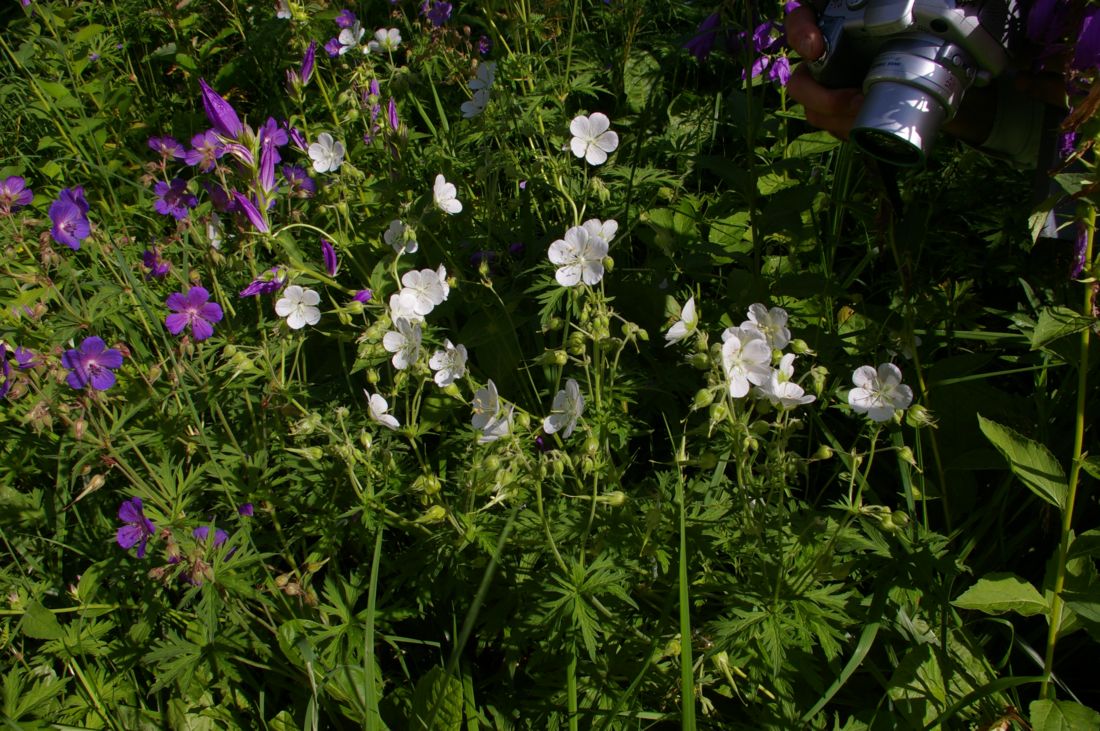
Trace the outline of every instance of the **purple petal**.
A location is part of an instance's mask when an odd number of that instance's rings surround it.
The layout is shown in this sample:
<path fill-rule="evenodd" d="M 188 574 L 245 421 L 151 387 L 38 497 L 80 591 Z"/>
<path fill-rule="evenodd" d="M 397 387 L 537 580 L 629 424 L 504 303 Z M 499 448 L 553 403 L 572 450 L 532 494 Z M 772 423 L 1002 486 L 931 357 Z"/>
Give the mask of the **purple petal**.
<path fill-rule="evenodd" d="M 338 260 L 334 248 L 331 243 L 324 239 L 321 239 L 322 256 L 326 272 L 330 277 L 336 275 L 338 268 Z"/>
<path fill-rule="evenodd" d="M 131 524 L 118 528 L 116 536 L 116 541 L 121 548 L 128 550 L 144 538 L 144 532 L 136 525 Z"/>
<path fill-rule="evenodd" d="M 207 302 L 198 309 L 198 313 L 199 317 L 211 323 L 221 322 L 223 316 L 223 312 L 221 307 L 217 303 L 211 302 Z"/>
<path fill-rule="evenodd" d="M 129 523 L 136 523 L 144 518 L 142 498 L 134 497 L 121 503 L 119 508 L 118 515 L 119 519 Z"/>
<path fill-rule="evenodd" d="M 213 325 L 201 318 L 198 317 L 191 320 L 191 331 L 195 341 L 202 341 L 207 339 L 213 335 Z"/>
<path fill-rule="evenodd" d="M 116 378 L 113 372 L 105 368 L 96 368 L 90 375 L 90 382 L 93 388 L 100 391 L 104 391 L 110 389 L 116 382 Z"/>
<path fill-rule="evenodd" d="M 204 79 L 200 79 L 204 109 L 208 118 L 218 133 L 228 138 L 237 139 L 243 130 L 243 126 L 233 107 L 207 84 Z"/>
<path fill-rule="evenodd" d="M 166 316 L 165 320 L 165 324 L 170 333 L 174 335 L 180 334 L 191 320 L 190 314 L 184 313 L 176 313 Z"/>

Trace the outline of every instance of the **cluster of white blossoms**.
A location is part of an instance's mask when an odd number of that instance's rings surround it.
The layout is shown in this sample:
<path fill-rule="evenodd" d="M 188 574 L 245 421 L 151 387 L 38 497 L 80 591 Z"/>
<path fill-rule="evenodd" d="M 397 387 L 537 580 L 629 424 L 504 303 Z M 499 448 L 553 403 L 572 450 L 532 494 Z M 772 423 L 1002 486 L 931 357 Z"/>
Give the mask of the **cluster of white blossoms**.
<path fill-rule="evenodd" d="M 564 238 L 554 241 L 549 248 L 548 255 L 549 260 L 558 267 L 555 274 L 556 281 L 562 286 L 571 287 L 582 282 L 591 286 L 600 282 L 605 272 L 604 259 L 608 253 L 610 243 L 618 229 L 618 223 L 613 220 L 601 221 L 597 219 L 591 219 L 578 226 L 572 227 L 566 231 Z"/>
<path fill-rule="evenodd" d="M 391 221 L 383 236 L 385 243 L 391 246 L 397 254 L 411 254 L 416 252 L 419 247 L 415 230 L 399 219 Z"/>
<path fill-rule="evenodd" d="M 472 98 L 461 105 L 461 110 L 464 118 L 473 118 L 482 113 L 488 104 L 490 90 L 495 80 L 496 62 L 484 62 L 479 65 L 474 79 L 470 80 L 467 85 L 473 93 Z"/>

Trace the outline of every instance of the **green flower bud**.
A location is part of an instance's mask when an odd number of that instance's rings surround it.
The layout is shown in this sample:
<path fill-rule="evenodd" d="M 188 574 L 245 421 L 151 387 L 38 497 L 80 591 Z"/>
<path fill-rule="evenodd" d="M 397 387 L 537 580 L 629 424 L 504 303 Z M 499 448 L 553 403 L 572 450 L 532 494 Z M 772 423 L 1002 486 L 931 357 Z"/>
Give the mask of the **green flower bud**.
<path fill-rule="evenodd" d="M 361 314 L 365 310 L 363 303 L 357 300 L 353 300 L 347 304 L 346 309 L 350 314 L 357 315 Z"/>
<path fill-rule="evenodd" d="M 612 272 L 614 268 L 614 262 L 613 258 L 609 256 L 605 256 L 602 261 L 605 271 L 608 273 Z"/>
<path fill-rule="evenodd" d="M 519 412 L 514 414 L 514 421 L 518 430 L 524 431 L 530 428 L 530 416 L 524 412 Z"/>
<path fill-rule="evenodd" d="M 821 444 L 811 459 L 818 460 L 826 460 L 831 459 L 834 455 L 834 450 L 827 445 Z"/>
<path fill-rule="evenodd" d="M 432 506 L 414 521 L 417 523 L 438 523 L 442 521 L 446 518 L 447 512 L 443 506 L 438 504 Z"/>
<path fill-rule="evenodd" d="M 377 369 L 368 369 L 366 372 L 366 378 L 367 382 L 373 385 L 378 383 L 380 379 L 380 375 Z"/>
<path fill-rule="evenodd" d="M 697 352 L 691 356 L 690 361 L 691 366 L 699 370 L 707 370 L 710 366 L 711 360 L 708 354 L 704 352 Z"/>
<path fill-rule="evenodd" d="M 225 345 L 222 350 L 223 353 L 226 358 L 233 358 L 237 354 L 238 350 L 235 345 L 230 343 Z"/>
<path fill-rule="evenodd" d="M 907 446 L 903 446 L 897 450 L 898 457 L 905 462 L 915 467 L 918 466 L 912 450 Z"/>
<path fill-rule="evenodd" d="M 701 409 L 710 406 L 713 402 L 716 396 L 714 389 L 708 388 L 703 388 L 696 392 L 693 400 L 692 407 L 694 409 Z"/>
<path fill-rule="evenodd" d="M 627 497 L 624 492 L 616 490 L 597 497 L 597 501 L 616 507 L 623 505 L 626 501 Z"/>
<path fill-rule="evenodd" d="M 543 332 L 557 331 L 563 328 L 564 322 L 560 317 L 552 317 L 543 327 Z"/>
<path fill-rule="evenodd" d="M 584 441 L 584 451 L 589 455 L 593 456 L 598 453 L 600 446 L 597 436 L 591 435 Z"/>
<path fill-rule="evenodd" d="M 749 427 L 750 432 L 756 436 L 765 436 L 771 429 L 771 424 L 764 420 L 755 420 Z"/>
<path fill-rule="evenodd" d="M 815 355 L 815 353 L 803 339 L 792 339 L 789 343 L 790 350 L 796 354 L 801 355 Z"/>
<path fill-rule="evenodd" d="M 489 471 L 495 471 L 499 469 L 501 465 L 501 461 L 499 457 L 495 455 L 491 455 L 483 461 L 482 464 L 485 469 Z"/>
<path fill-rule="evenodd" d="M 893 511 L 890 515 L 892 522 L 900 528 L 905 528 L 910 524 L 911 520 L 907 513 L 900 511 Z"/>
<path fill-rule="evenodd" d="M 931 411 L 919 404 L 915 404 L 910 406 L 906 414 L 905 420 L 908 425 L 915 429 L 927 427 L 935 427 L 938 422 Z"/>

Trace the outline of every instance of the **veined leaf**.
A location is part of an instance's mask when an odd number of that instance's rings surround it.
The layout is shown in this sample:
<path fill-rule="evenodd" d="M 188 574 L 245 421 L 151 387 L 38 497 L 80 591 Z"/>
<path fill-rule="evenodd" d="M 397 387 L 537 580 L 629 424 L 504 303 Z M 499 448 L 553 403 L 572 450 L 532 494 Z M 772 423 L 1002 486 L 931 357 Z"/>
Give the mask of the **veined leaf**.
<path fill-rule="evenodd" d="M 1083 705 L 1069 701 L 1061 701 L 1039 700 L 1031 703 L 1029 707 L 1030 722 L 1034 731 L 1077 731 L 1100 728 L 1100 713 Z"/>
<path fill-rule="evenodd" d="M 1035 587 L 1016 575 L 1007 573 L 994 573 L 982 578 L 973 586 L 951 603 L 955 606 L 964 609 L 972 609 L 991 614 L 1000 614 L 1006 612 L 1014 612 L 1023 616 L 1031 616 L 1048 613 L 1049 609 L 1045 600 Z"/>
<path fill-rule="evenodd" d="M 58 640 L 64 636 L 64 631 L 54 614 L 38 602 L 32 602 L 28 606 L 23 616 L 21 627 L 23 632 L 27 637 L 44 640 Z"/>
<path fill-rule="evenodd" d="M 978 415 L 979 424 L 983 433 L 1008 460 L 1012 470 L 1031 491 L 1041 498 L 1060 509 L 1064 509 L 1068 488 L 1064 472 L 1059 462 L 1046 447 L 1023 436 L 1011 429 Z"/>
<path fill-rule="evenodd" d="M 1062 307 L 1048 307 L 1040 312 L 1038 321 L 1031 335 L 1031 349 L 1038 349 L 1058 339 L 1081 331 L 1091 326 L 1096 321 L 1091 318 L 1087 318 L 1068 308 Z"/>

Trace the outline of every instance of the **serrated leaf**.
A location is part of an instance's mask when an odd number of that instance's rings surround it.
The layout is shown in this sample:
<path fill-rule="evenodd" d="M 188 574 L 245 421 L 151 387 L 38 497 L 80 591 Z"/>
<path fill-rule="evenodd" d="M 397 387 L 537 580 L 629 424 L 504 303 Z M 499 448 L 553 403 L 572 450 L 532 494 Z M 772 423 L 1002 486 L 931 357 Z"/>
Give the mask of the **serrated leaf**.
<path fill-rule="evenodd" d="M 414 694 L 409 728 L 427 731 L 460 731 L 462 719 L 463 701 L 463 690 L 461 681 L 448 673 L 441 667 L 435 666 L 419 679 Z"/>
<path fill-rule="evenodd" d="M 1030 721 L 1033 731 L 1079 731 L 1100 728 L 1100 713 L 1083 705 L 1069 701 L 1038 700 L 1031 703 L 1029 707 Z"/>
<path fill-rule="evenodd" d="M 1047 307 L 1040 312 L 1038 321 L 1031 335 L 1031 349 L 1038 349 L 1060 338 L 1080 332 L 1094 324 L 1095 320 L 1081 316 L 1073 310 L 1063 307 Z"/>
<path fill-rule="evenodd" d="M 1014 612 L 1023 616 L 1031 616 L 1048 613 L 1047 603 L 1037 589 L 1020 577 L 1009 573 L 996 573 L 985 576 L 950 604 L 963 609 L 970 609 L 984 612 L 988 614 L 1000 614 L 1006 612 Z"/>
<path fill-rule="evenodd" d="M 54 614 L 42 605 L 36 601 L 29 604 L 22 618 L 21 627 L 23 634 L 30 638 L 44 640 L 60 640 L 64 635 L 64 631 Z"/>
<path fill-rule="evenodd" d="M 1044 500 L 1060 509 L 1064 509 L 1068 490 L 1065 475 L 1059 462 L 1046 447 L 1023 436 L 1011 429 L 978 415 L 979 424 L 982 432 L 1009 462 L 1011 469 L 1031 491 Z"/>

